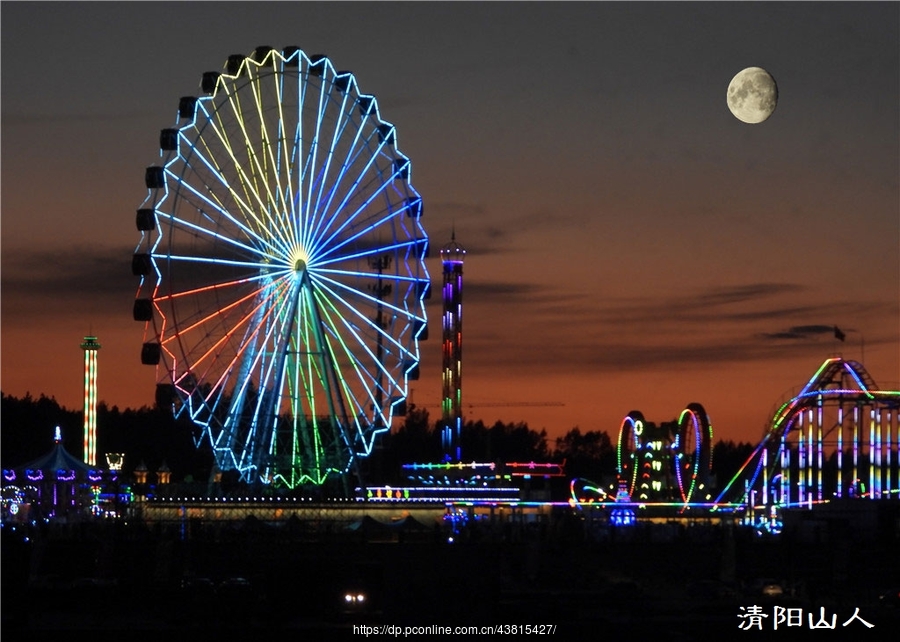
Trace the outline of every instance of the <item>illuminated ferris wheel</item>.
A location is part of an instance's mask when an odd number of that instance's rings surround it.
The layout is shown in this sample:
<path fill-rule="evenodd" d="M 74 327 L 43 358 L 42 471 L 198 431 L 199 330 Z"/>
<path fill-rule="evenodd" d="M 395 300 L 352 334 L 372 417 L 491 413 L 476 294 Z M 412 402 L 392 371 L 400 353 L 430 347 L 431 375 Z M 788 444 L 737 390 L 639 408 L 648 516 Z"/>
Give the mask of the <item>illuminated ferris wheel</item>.
<path fill-rule="evenodd" d="M 336 70 L 326 56 L 308 56 L 297 48 L 258 47 L 250 56 L 229 56 L 223 73 L 209 72 L 202 76 L 202 96 L 181 98 L 176 126 L 160 132 L 161 162 L 146 169 L 147 198 L 136 213 L 141 239 L 133 257 L 133 273 L 141 278 L 134 304 L 134 319 L 145 323 L 142 363 L 157 367 L 157 403 L 193 420 L 196 443 L 209 442 L 220 470 L 238 470 L 243 480 L 283 485 L 322 484 L 331 476 L 344 474 L 371 451 L 377 434 L 388 430 L 393 416 L 404 414 L 409 379 L 418 376 L 419 340 L 425 336 L 424 300 L 430 281 L 424 264 L 428 241 L 421 224 L 422 200 L 410 183 L 410 161 L 397 148 L 395 126 L 381 119 L 375 97 L 360 92 L 353 73 Z"/>

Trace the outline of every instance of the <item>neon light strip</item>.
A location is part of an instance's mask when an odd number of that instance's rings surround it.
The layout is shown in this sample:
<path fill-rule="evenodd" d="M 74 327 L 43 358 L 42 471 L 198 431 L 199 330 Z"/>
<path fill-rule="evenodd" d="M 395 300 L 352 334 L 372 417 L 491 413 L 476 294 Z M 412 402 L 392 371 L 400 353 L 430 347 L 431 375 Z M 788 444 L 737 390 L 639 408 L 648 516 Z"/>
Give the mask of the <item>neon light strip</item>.
<path fill-rule="evenodd" d="M 273 70 L 277 75 L 278 81 L 275 85 L 278 110 L 278 117 L 276 139 L 281 144 L 274 146 L 277 150 L 277 157 L 274 161 L 276 175 L 280 177 L 282 164 L 285 164 L 285 182 L 283 190 L 279 184 L 279 195 L 280 203 L 276 205 L 276 213 L 279 217 L 280 226 L 287 231 L 288 238 L 293 239 L 295 245 L 299 245 L 299 238 L 296 227 L 292 224 L 295 217 L 293 209 L 293 189 L 289 159 L 287 133 L 283 128 L 285 121 L 283 108 L 284 96 L 284 82 L 286 74 L 284 72 L 284 58 L 280 54 L 272 56 L 272 64 Z M 280 58 L 281 64 L 277 63 Z"/>
<path fill-rule="evenodd" d="M 351 92 L 348 87 L 348 92 L 342 92 L 341 105 L 335 118 L 335 124 L 330 147 L 327 153 L 327 159 L 321 171 L 322 181 L 321 179 L 315 207 L 311 211 L 316 212 L 321 212 L 322 215 L 317 223 L 313 232 L 313 236 L 318 236 L 319 225 L 325 221 L 327 212 L 338 186 L 349 167 L 350 154 L 356 146 L 361 132 L 361 127 L 357 127 L 356 131 L 347 154 L 329 191 L 327 201 L 323 206 L 322 198 L 326 183 L 326 178 L 329 172 L 334 154 L 339 142 L 343 138 L 345 130 L 351 121 L 350 117 L 357 101 L 350 106 L 350 110 L 345 111 Z M 357 156 L 364 150 L 360 149 Z M 330 219 L 333 220 L 337 213 Z"/>
<path fill-rule="evenodd" d="M 96 465 L 97 417 L 97 351 L 87 340 L 84 345 L 85 349 L 85 376 L 84 407 L 84 452 L 85 462 L 90 465 Z"/>
<path fill-rule="evenodd" d="M 263 212 L 268 209 L 257 192 L 248 193 L 247 176 L 235 155 L 220 122 L 216 124 L 206 109 L 205 100 L 199 100 L 198 107 L 206 116 L 206 122 L 219 139 L 237 173 L 243 187 L 246 200 L 239 195 L 225 179 L 226 173 L 215 160 L 215 154 L 202 136 L 202 130 L 193 124 L 197 132 L 197 139 L 204 144 L 206 154 L 202 153 L 196 146 L 192 146 L 196 156 L 210 169 L 211 177 L 216 180 L 226 189 L 240 209 L 246 220 L 252 219 L 256 223 L 258 231 L 268 229 L 247 201 L 255 200 Z M 185 188 L 215 209 L 224 217 L 236 225 L 246 233 L 262 243 L 267 244 L 258 232 L 247 226 L 231 215 L 229 208 L 220 203 L 214 203 L 202 194 L 188 182 L 181 180 L 178 187 Z M 283 243 L 281 250 L 289 254 L 289 246 Z M 184 163 L 193 169 L 187 158 L 183 158 Z M 221 118 L 218 108 L 215 114 L 217 120 Z M 172 175 L 177 181 L 179 177 L 173 173 Z M 208 184 L 205 180 L 201 184 Z"/>
<path fill-rule="evenodd" d="M 313 229 L 319 227 L 315 217 L 317 213 L 311 208 L 312 193 L 314 182 L 307 171 L 311 168 L 318 168 L 317 159 L 322 122 L 325 112 L 325 79 L 328 71 L 331 67 L 330 60 L 325 59 L 323 72 L 321 76 L 321 83 L 318 94 L 318 107 L 314 133 L 306 156 L 304 173 L 307 177 L 304 210 L 309 218 L 303 230 L 304 234 L 302 241 L 304 247 L 309 248 L 313 246 L 311 233 Z M 329 83 L 329 90 L 330 94 L 331 85 Z"/>
<path fill-rule="evenodd" d="M 378 126 L 374 126 L 368 133 L 363 145 L 354 151 L 361 132 L 361 128 L 357 130 L 357 136 L 348 152 L 339 176 L 331 190 L 328 200 L 322 210 L 323 220 L 325 214 L 331 206 L 334 197 L 338 192 L 338 187 L 344 176 L 348 175 L 350 168 L 356 164 L 359 157 L 366 151 L 370 152 L 369 159 L 346 190 L 346 194 L 336 209 L 336 213 L 345 210 L 350 198 L 368 192 L 370 187 L 373 183 L 381 189 L 391 182 L 384 180 L 384 171 L 375 164 L 376 159 L 390 156 L 382 153 L 387 139 L 379 142 L 373 151 L 371 147 L 372 140 L 378 133 Z M 368 207 L 376 192 L 359 207 L 348 215 L 348 220 L 354 220 L 358 218 L 362 210 Z M 332 239 L 344 229 L 346 222 L 334 231 L 331 237 L 322 241 L 323 244 L 330 243 Z M 318 224 L 315 230 L 314 237 L 319 238 L 325 233 Z M 363 179 L 369 174 L 374 166 L 374 172 L 366 183 L 362 183 Z"/>
<path fill-rule="evenodd" d="M 257 154 L 251 154 L 250 175 L 243 168 L 233 150 L 221 119 L 221 107 L 215 111 L 216 120 L 210 122 L 213 130 L 219 137 L 220 141 L 230 156 L 232 164 L 237 171 L 246 195 L 257 202 L 261 212 L 269 212 L 268 204 L 276 202 L 267 181 L 263 181 L 267 199 L 264 203 L 259 186 L 259 174 L 265 174 L 264 169 L 261 165 Z M 240 103 L 240 97 L 236 88 L 230 92 L 228 84 L 222 83 L 225 95 L 243 135 L 245 148 L 249 150 L 254 149 L 253 143 L 247 131 Z M 252 216 L 262 230 L 270 228 L 258 217 L 252 207 L 244 210 Z M 258 82 L 250 84 L 251 91 L 258 91 Z"/>
<path fill-rule="evenodd" d="M 412 320 L 416 318 L 410 311 L 379 299 L 369 294 L 338 281 L 311 272 L 310 277 L 322 290 L 326 291 L 352 311 L 357 316 L 366 320 L 371 327 L 395 344 L 398 348 L 403 349 L 400 343 L 384 330 L 380 328 L 351 305 L 332 288 L 328 284 L 335 286 L 352 294 L 357 298 L 375 305 L 380 305 L 398 315 Z"/>
<path fill-rule="evenodd" d="M 156 213 L 158 219 L 168 220 L 171 225 L 178 226 L 182 229 L 197 232 L 213 240 L 223 242 L 246 251 L 251 254 L 259 254 L 264 257 L 269 258 L 275 258 L 270 255 L 266 255 L 259 252 L 257 248 L 246 244 L 232 238 L 213 231 L 206 228 L 201 225 L 193 223 L 177 216 L 173 213 L 169 213 L 160 211 Z"/>
<path fill-rule="evenodd" d="M 336 324 L 328 312 L 327 308 L 333 308 L 333 304 L 322 296 L 319 292 L 315 290 L 314 295 L 319 305 L 319 309 L 336 339 L 356 372 L 358 379 L 365 384 L 362 372 L 358 367 L 358 361 L 351 352 L 339 333 L 335 332 Z M 344 393 L 344 397 L 351 406 L 356 405 L 354 397 L 338 366 L 338 362 L 330 341 L 328 346 L 335 372 L 338 377 L 340 388 Z M 392 386 L 401 387 L 398 383 L 377 359 L 352 327 L 341 317 L 342 322 L 365 350 L 373 360 L 375 367 L 380 368 L 390 379 Z M 383 415 L 383 407 L 376 410 L 381 413 L 387 430 L 389 426 L 389 418 Z M 370 400 L 376 399 L 371 389 L 366 386 Z M 354 410 L 354 414 L 358 414 L 362 410 L 358 405 Z"/>
<path fill-rule="evenodd" d="M 312 246 L 311 254 L 317 255 L 321 247 L 327 246 L 353 221 L 357 220 L 365 209 L 391 185 L 391 181 L 379 181 L 374 191 L 366 197 L 362 204 L 346 216 L 344 222 L 339 226 L 326 238 L 320 237 L 318 225 L 315 233 L 318 240 Z M 361 194 L 360 183 L 363 176 L 373 164 L 384 143 L 381 143 L 356 180 L 336 210 L 342 211 L 351 197 Z M 330 246 L 331 250 L 322 255 L 325 257 L 361 236 L 363 234 L 390 220 L 393 216 L 394 212 L 388 209 L 387 214 L 373 224 L 370 224 L 366 230 L 351 236 L 341 242 Z M 392 180 L 397 176 L 396 172 L 390 176 Z M 385 211 L 381 209 L 377 214 Z"/>
<path fill-rule="evenodd" d="M 188 196 L 185 191 L 197 197 L 200 201 L 219 213 L 224 218 L 229 221 L 250 238 L 256 239 L 261 245 L 269 247 L 274 253 L 281 252 L 289 254 L 290 248 L 283 245 L 279 246 L 273 245 L 256 231 L 247 226 L 232 215 L 227 207 L 220 203 L 211 200 L 200 192 L 188 182 L 183 181 L 178 184 L 181 189 L 179 195 L 199 211 L 203 211 Z M 156 206 L 158 214 L 164 214 L 170 218 L 175 219 L 174 214 L 167 214 L 162 207 L 162 200 Z M 225 185 L 243 211 L 245 207 L 227 185 Z M 157 246 L 162 237 L 160 236 L 156 244 Z M 197 155 L 204 161 L 203 155 Z"/>

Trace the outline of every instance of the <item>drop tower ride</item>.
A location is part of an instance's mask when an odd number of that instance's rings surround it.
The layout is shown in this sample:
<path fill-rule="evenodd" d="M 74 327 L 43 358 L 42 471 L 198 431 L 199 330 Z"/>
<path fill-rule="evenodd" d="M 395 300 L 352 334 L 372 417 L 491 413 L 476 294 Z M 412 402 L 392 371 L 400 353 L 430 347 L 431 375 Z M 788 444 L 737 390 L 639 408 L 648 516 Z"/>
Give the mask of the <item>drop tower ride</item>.
<path fill-rule="evenodd" d="M 442 362 L 442 444 L 444 461 L 461 462 L 461 435 L 463 419 L 461 392 L 461 351 L 463 264 L 466 251 L 456 242 L 454 230 L 450 242 L 442 247 L 440 251 L 443 269 Z"/>
<path fill-rule="evenodd" d="M 91 466 L 96 466 L 97 452 L 97 375 L 98 351 L 101 347 L 96 336 L 85 336 L 80 347 L 84 352 L 84 444 L 83 459 L 85 463 Z"/>

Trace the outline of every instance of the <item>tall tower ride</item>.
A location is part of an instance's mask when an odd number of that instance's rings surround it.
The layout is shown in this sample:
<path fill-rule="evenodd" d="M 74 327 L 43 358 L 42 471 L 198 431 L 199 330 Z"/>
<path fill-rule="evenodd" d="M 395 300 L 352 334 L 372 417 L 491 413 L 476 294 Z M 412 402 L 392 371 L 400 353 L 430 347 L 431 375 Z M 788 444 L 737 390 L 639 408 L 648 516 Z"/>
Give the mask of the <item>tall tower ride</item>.
<path fill-rule="evenodd" d="M 455 240 L 455 230 L 451 238 L 451 242 L 442 247 L 440 251 L 443 269 L 443 282 L 442 297 L 443 305 L 442 328 L 442 439 L 443 457 L 445 461 L 461 461 L 461 449 L 460 445 L 463 416 L 461 398 L 461 349 L 463 262 L 466 252 Z"/>
<path fill-rule="evenodd" d="M 84 351 L 84 448 L 83 460 L 89 465 L 96 466 L 97 451 L 97 373 L 98 351 L 101 347 L 96 336 L 85 336 L 80 348 Z"/>

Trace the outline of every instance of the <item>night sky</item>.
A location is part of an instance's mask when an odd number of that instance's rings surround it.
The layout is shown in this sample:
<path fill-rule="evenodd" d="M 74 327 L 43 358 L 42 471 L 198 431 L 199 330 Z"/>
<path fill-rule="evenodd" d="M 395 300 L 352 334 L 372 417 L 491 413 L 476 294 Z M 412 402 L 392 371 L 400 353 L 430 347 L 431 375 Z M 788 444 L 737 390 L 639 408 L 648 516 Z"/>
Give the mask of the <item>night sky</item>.
<path fill-rule="evenodd" d="M 650 421 L 671 421 L 689 402 L 701 402 L 710 414 L 716 438 L 758 441 L 775 406 L 809 379 L 824 359 L 836 352 L 860 361 L 884 389 L 900 381 L 900 91 L 900 4 L 896 3 L 275 3 L 2 3 L 2 389 L 5 394 L 45 393 L 73 409 L 81 406 L 83 336 L 100 338 L 99 397 L 111 405 L 140 407 L 154 402 L 155 372 L 139 362 L 143 327 L 130 316 L 137 281 L 129 262 L 139 239 L 133 216 L 145 197 L 144 168 L 158 160 L 158 131 L 175 124 L 179 97 L 197 93 L 202 72 L 221 69 L 229 54 L 249 54 L 257 45 L 297 46 L 354 72 L 363 92 L 376 94 L 383 117 L 397 126 L 397 146 L 412 162 L 411 182 L 424 198 L 424 225 L 436 250 L 452 232 L 468 251 L 464 287 L 464 405 L 473 404 L 466 418 L 525 422 L 555 438 L 574 426 L 616 434 L 625 414 L 640 409 Z M 741 123 L 726 109 L 726 87 L 735 73 L 750 65 L 766 68 L 778 82 L 779 102 L 773 117 L 758 126 Z M 422 378 L 413 383 L 412 401 L 438 416 L 440 399 L 440 300 L 430 300 L 431 338 L 422 345 Z M 441 270 L 435 250 L 428 269 L 439 282 Z M 516 406 L 525 401 L 565 403 L 551 407 Z M 835 324 L 846 334 L 846 343 L 834 339 Z"/>

